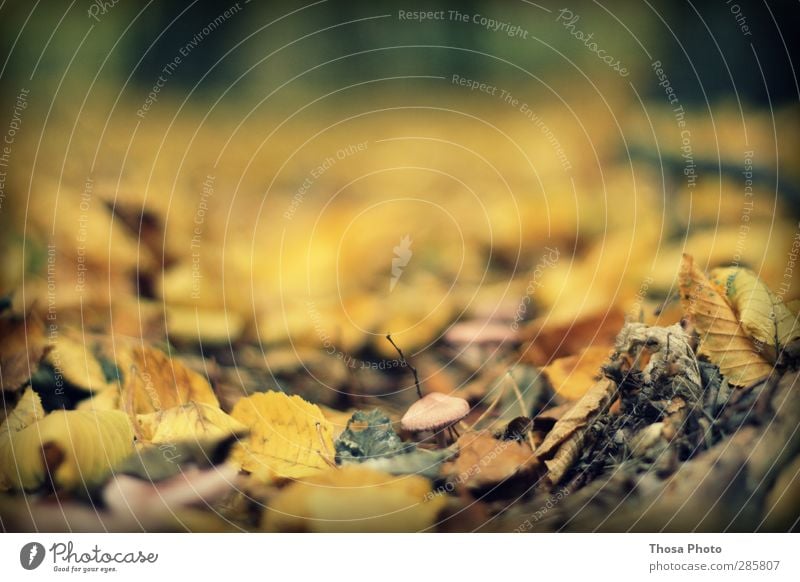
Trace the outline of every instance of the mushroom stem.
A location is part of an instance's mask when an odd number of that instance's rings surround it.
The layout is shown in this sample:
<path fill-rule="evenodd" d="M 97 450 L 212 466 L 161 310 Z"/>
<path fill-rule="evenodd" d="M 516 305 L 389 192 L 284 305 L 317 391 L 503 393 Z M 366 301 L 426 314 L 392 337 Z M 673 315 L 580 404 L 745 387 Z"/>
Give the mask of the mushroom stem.
<path fill-rule="evenodd" d="M 437 444 L 440 448 L 447 448 L 447 442 L 445 434 L 445 427 L 435 432 Z"/>

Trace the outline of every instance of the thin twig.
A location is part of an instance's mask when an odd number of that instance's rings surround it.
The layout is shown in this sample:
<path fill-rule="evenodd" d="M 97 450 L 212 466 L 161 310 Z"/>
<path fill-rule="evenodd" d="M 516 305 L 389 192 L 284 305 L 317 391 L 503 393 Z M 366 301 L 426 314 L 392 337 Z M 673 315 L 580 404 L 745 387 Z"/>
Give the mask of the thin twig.
<path fill-rule="evenodd" d="M 401 359 L 401 362 L 411 370 L 413 374 L 416 388 L 418 396 L 421 400 L 422 396 L 417 370 L 408 361 L 402 351 L 391 338 L 391 334 L 387 333 L 386 338 L 398 353 Z"/>

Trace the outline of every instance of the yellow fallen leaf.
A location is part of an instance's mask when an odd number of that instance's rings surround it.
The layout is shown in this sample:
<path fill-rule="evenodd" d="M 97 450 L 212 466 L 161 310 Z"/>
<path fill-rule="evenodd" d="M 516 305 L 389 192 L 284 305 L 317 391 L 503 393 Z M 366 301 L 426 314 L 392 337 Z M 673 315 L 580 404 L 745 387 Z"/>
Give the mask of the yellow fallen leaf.
<path fill-rule="evenodd" d="M 250 436 L 239 444 L 233 454 L 233 459 L 239 463 L 242 469 L 251 473 L 258 479 L 268 482 L 276 478 L 301 478 L 313 475 L 330 467 L 334 454 L 332 434 L 334 429 L 317 406 L 309 403 L 298 396 L 289 396 L 280 392 L 266 392 L 239 399 L 230 415 L 250 430 Z"/>
<path fill-rule="evenodd" d="M 417 475 L 395 476 L 354 465 L 336 469 L 291 484 L 281 491 L 271 502 L 262 519 L 261 528 L 266 531 L 297 532 L 417 532 L 430 527 L 446 502 L 446 495 L 432 495 L 429 480 Z"/>
<path fill-rule="evenodd" d="M 192 402 L 208 404 L 219 408 L 219 402 L 207 380 L 202 376 L 187 367 L 179 361 L 156 349 L 148 347 L 136 347 L 131 349 L 130 353 L 119 361 L 126 377 L 122 395 L 122 406 L 131 414 L 146 414 L 175 407 Z"/>
<path fill-rule="evenodd" d="M 55 485 L 69 489 L 80 488 L 83 484 L 92 485 L 103 479 L 109 471 L 133 451 L 133 432 L 126 414 L 120 411 L 67 411 L 61 410 L 50 413 L 41 420 L 17 432 L 0 434 L 0 483 L 7 482 L 15 489 L 34 489 L 43 484 L 50 474 Z"/>
<path fill-rule="evenodd" d="M 121 409 L 120 396 L 120 387 L 116 383 L 107 388 L 92 394 L 87 398 L 79 402 L 76 407 L 77 410 L 117 410 Z"/>
<path fill-rule="evenodd" d="M 17 432 L 34 423 L 42 419 L 45 415 L 39 395 L 30 388 L 27 388 L 13 410 L 0 425 L 0 438 L 8 434 Z"/>
<path fill-rule="evenodd" d="M 685 312 L 692 320 L 700 337 L 699 354 L 704 355 L 713 363 L 717 365 L 730 384 L 740 387 L 749 386 L 768 377 L 773 367 L 764 359 L 744 332 L 731 306 L 695 265 L 691 256 L 684 254 L 680 274 L 680 285 L 681 301 Z"/>
<path fill-rule="evenodd" d="M 246 432 L 246 427 L 220 409 L 206 404 L 191 402 L 187 404 L 147 414 L 138 415 L 137 419 L 138 427 L 142 439 L 157 444 L 187 440 L 195 441 L 206 438 L 223 437 L 239 432 Z"/>
<path fill-rule="evenodd" d="M 598 377 L 601 373 L 601 367 L 609 357 L 610 348 L 606 346 L 590 346 L 577 354 L 557 359 L 542 369 L 556 393 L 568 400 L 579 400 L 596 382 Z"/>
<path fill-rule="evenodd" d="M 90 344 L 77 338 L 73 338 L 71 334 L 66 333 L 58 337 L 54 344 L 54 348 L 47 354 L 46 361 L 62 375 L 65 380 L 74 386 L 89 391 L 98 391 L 108 388 L 113 384 L 107 381 L 101 365 L 90 349 Z"/>
<path fill-rule="evenodd" d="M 723 295 L 734 308 L 744 331 L 754 340 L 773 348 L 779 349 L 800 337 L 800 327 L 796 316 L 749 268 L 716 268 L 709 273 L 709 280 L 718 292 Z"/>
<path fill-rule="evenodd" d="M 230 310 L 216 310 L 204 308 L 171 306 L 166 310 L 167 331 L 171 340 L 187 343 L 200 343 L 204 345 L 226 345 L 230 342 L 238 339 L 244 330 L 245 320 L 240 314 Z"/>

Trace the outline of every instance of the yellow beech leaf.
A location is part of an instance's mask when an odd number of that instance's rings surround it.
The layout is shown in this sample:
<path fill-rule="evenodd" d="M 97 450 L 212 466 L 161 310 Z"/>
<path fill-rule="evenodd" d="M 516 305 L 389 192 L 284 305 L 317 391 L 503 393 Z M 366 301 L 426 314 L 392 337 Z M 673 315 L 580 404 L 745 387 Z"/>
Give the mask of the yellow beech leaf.
<path fill-rule="evenodd" d="M 42 419 L 45 415 L 39 395 L 32 388 L 27 388 L 13 410 L 0 425 L 0 433 L 14 433 Z"/>
<path fill-rule="evenodd" d="M 167 409 L 193 402 L 208 404 L 219 408 L 219 402 L 207 380 L 202 376 L 187 367 L 179 361 L 156 349 L 147 347 L 137 347 L 132 349 L 123 365 L 123 372 L 126 376 L 122 397 L 122 404 L 129 414 L 145 414 Z"/>
<path fill-rule="evenodd" d="M 139 432 L 142 439 L 157 444 L 187 440 L 195 441 L 206 438 L 223 437 L 239 432 L 246 432 L 246 427 L 220 409 L 206 404 L 191 402 L 184 405 L 148 414 L 138 415 L 137 420 Z"/>
<path fill-rule="evenodd" d="M 780 348 L 800 337 L 800 326 L 795 315 L 789 309 L 751 270 L 743 268 L 719 268 L 711 271 L 708 277 L 716 290 L 727 298 L 728 302 L 734 307 L 742 327 L 747 334 L 756 341 L 774 348 Z"/>
<path fill-rule="evenodd" d="M 251 473 L 259 479 L 267 482 L 277 478 L 301 478 L 313 475 L 329 467 L 332 462 L 334 448 L 332 439 L 333 427 L 317 406 L 309 403 L 298 396 L 289 396 L 280 392 L 266 392 L 239 399 L 230 415 L 250 430 L 250 436 L 237 445 L 233 459 L 240 463 L 242 469 Z"/>
<path fill-rule="evenodd" d="M 332 469 L 308 479 L 290 484 L 275 497 L 264 514 L 261 526 L 266 531 L 301 532 L 416 532 L 430 527 L 446 502 L 446 495 L 433 495 L 429 480 L 417 475 L 395 476 L 355 465 Z"/>
<path fill-rule="evenodd" d="M 126 415 L 120 411 L 67 411 L 61 410 L 50 413 L 41 420 L 17 432 L 0 434 L 0 483 L 6 482 L 16 489 L 33 489 L 43 484 L 49 473 L 55 485 L 70 489 L 95 484 L 103 479 L 109 471 L 133 451 L 133 431 Z"/>
<path fill-rule="evenodd" d="M 770 374 L 772 367 L 760 354 L 743 330 L 732 307 L 695 265 L 691 256 L 684 254 L 680 274 L 680 286 L 681 300 L 685 313 L 691 318 L 700 337 L 699 354 L 704 355 L 712 362 L 717 365 L 730 384 L 740 387 L 749 386 L 762 380 Z"/>

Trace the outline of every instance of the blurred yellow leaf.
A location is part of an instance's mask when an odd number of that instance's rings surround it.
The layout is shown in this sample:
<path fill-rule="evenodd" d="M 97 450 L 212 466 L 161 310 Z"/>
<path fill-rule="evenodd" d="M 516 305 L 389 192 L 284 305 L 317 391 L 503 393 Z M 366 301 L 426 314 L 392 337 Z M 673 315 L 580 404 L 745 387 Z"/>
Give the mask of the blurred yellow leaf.
<path fill-rule="evenodd" d="M 17 432 L 0 434 L 0 483 L 6 483 L 17 489 L 33 489 L 43 484 L 49 475 L 57 486 L 71 489 L 78 488 L 83 484 L 92 485 L 103 479 L 109 471 L 133 451 L 133 431 L 126 415 L 120 411 L 67 411 L 61 410 L 50 413 L 41 420 Z"/>
<path fill-rule="evenodd" d="M 245 321 L 241 315 L 231 310 L 216 310 L 204 308 L 174 306 L 166 310 L 168 334 L 171 340 L 187 343 L 200 343 L 205 346 L 212 345 L 225 345 L 238 339 L 243 332 Z"/>
<path fill-rule="evenodd" d="M 244 432 L 246 427 L 217 407 L 195 402 L 191 402 L 183 405 L 147 414 L 138 415 L 137 420 L 142 439 L 157 444 L 187 440 L 198 440 L 206 438 L 223 437 L 238 432 Z"/>
<path fill-rule="evenodd" d="M 76 407 L 77 410 L 121 410 L 120 395 L 120 388 L 116 385 L 113 385 L 100 391 L 92 394 L 87 398 L 78 403 Z"/>
<path fill-rule="evenodd" d="M 328 532 L 414 532 L 426 529 L 434 523 L 437 515 L 446 502 L 446 495 L 431 495 L 430 481 L 418 475 L 394 476 L 358 466 L 348 466 L 341 469 L 333 469 L 303 481 L 292 483 L 276 496 L 265 513 L 261 526 L 266 531 Z"/>
<path fill-rule="evenodd" d="M 30 388 L 27 388 L 19 401 L 11 412 L 0 425 L 0 438 L 8 434 L 14 433 L 19 431 L 43 418 L 45 414 L 41 404 L 41 400 L 38 394 Z"/>
<path fill-rule="evenodd" d="M 250 436 L 239 444 L 234 452 L 233 459 L 239 463 L 242 469 L 251 473 L 258 479 L 268 482 L 276 478 L 300 478 L 313 475 L 329 467 L 333 457 L 333 427 L 317 406 L 309 403 L 298 396 L 289 396 L 280 392 L 266 392 L 239 399 L 230 415 L 250 430 Z"/>
<path fill-rule="evenodd" d="M 734 308 L 744 331 L 753 339 L 772 348 L 780 348 L 800 337 L 800 328 L 797 318 L 777 296 L 750 269 L 729 267 L 715 269 L 710 272 L 709 280 L 718 292 L 723 295 Z"/>
<path fill-rule="evenodd" d="M 772 370 L 772 366 L 761 356 L 743 330 L 732 307 L 694 264 L 693 259 L 690 255 L 684 255 L 680 273 L 680 286 L 681 300 L 685 313 L 690 316 L 700 337 L 699 354 L 704 355 L 713 363 L 717 365 L 730 384 L 740 387 L 749 386 L 767 377 Z"/>
<path fill-rule="evenodd" d="M 557 359 L 542 369 L 557 394 L 569 400 L 578 400 L 595 384 L 601 372 L 600 368 L 609 357 L 610 350 L 609 346 L 591 346 L 577 354 Z"/>
<path fill-rule="evenodd" d="M 46 356 L 46 361 L 54 367 L 63 377 L 67 381 L 76 387 L 89 391 L 97 391 L 108 388 L 112 384 L 107 381 L 101 365 L 90 349 L 90 344 L 77 338 L 73 338 L 70 334 L 63 334 L 58 337 L 51 352 Z"/>
<path fill-rule="evenodd" d="M 146 414 L 175 407 L 192 402 L 208 404 L 219 408 L 219 402 L 207 380 L 202 376 L 187 367 L 179 361 L 171 358 L 159 350 L 148 347 L 134 347 L 127 356 L 118 361 L 126 377 L 122 395 L 123 399 L 122 404 L 130 414 Z"/>
<path fill-rule="evenodd" d="M 373 338 L 373 346 L 378 353 L 387 358 L 398 357 L 395 349 L 385 338 L 386 333 L 390 333 L 394 341 L 406 351 L 413 352 L 433 342 L 452 320 L 455 314 L 454 305 L 447 288 L 434 276 L 428 273 L 422 273 L 415 276 L 409 276 L 407 283 L 404 278 L 391 294 L 386 297 L 382 304 L 384 317 L 377 324 Z"/>

